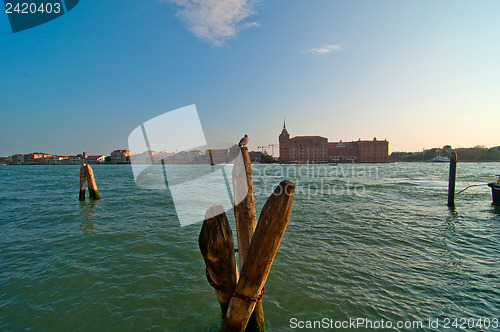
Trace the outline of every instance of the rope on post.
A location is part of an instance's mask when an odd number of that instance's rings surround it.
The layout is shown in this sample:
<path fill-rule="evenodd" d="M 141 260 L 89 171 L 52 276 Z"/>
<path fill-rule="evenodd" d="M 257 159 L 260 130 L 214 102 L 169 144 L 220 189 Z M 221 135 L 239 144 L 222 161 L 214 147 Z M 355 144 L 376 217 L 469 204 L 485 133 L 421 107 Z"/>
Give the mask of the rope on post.
<path fill-rule="evenodd" d="M 483 183 L 479 184 L 471 185 L 468 183 L 467 182 L 467 187 L 463 189 L 456 194 L 457 195 L 463 192 L 472 187 L 482 186 L 484 185 L 488 185 L 488 183 Z"/>
<path fill-rule="evenodd" d="M 243 300 L 248 303 L 256 302 L 260 300 L 264 297 L 265 293 L 265 288 L 264 286 L 261 292 L 258 296 L 254 297 L 248 297 L 243 295 L 236 292 L 233 292 L 233 297 L 237 297 Z"/>

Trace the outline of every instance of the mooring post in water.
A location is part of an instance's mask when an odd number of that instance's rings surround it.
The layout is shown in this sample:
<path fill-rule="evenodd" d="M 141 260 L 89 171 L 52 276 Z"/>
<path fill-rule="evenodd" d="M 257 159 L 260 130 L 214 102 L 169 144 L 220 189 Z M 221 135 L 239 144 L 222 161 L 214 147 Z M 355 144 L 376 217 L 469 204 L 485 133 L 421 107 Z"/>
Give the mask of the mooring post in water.
<path fill-rule="evenodd" d="M 92 199 L 96 200 L 100 199 L 100 197 L 95 180 L 94 176 L 93 171 L 89 164 L 85 164 L 86 176 L 89 192 L 89 198 Z"/>
<path fill-rule="evenodd" d="M 243 331 L 247 325 L 255 307 L 257 301 L 262 298 L 264 285 L 268 276 L 273 261 L 289 220 L 292 208 L 293 198 L 295 187 L 293 183 L 287 180 L 283 180 L 277 187 L 265 204 L 262 211 L 249 247 L 248 252 L 241 270 L 239 279 L 225 317 L 221 327 L 221 331 Z"/>
<path fill-rule="evenodd" d="M 85 194 L 86 176 L 86 172 L 85 165 L 82 161 L 80 171 L 80 186 L 79 199 L 80 201 L 84 201 L 85 199 Z"/>
<path fill-rule="evenodd" d="M 240 147 L 242 159 L 238 158 L 234 162 L 232 178 L 233 182 L 234 202 L 235 203 L 234 210 L 236 224 L 238 247 L 239 266 L 241 270 L 247 256 L 249 247 L 254 233 L 257 221 L 253 185 L 251 162 L 247 146 Z M 257 302 L 252 315 L 248 323 L 246 330 L 248 332 L 260 332 L 265 330 L 264 314 L 261 298 Z"/>
<path fill-rule="evenodd" d="M 498 176 L 498 179 L 495 184 L 495 182 L 490 183 L 487 185 L 491 188 L 492 192 L 492 200 L 493 200 L 492 204 L 495 206 L 500 206 L 500 175 L 495 175 Z"/>
<path fill-rule="evenodd" d="M 237 272 L 236 259 L 234 250 L 233 235 L 226 215 L 221 205 L 213 205 L 207 212 L 199 237 L 199 247 L 206 265 L 206 272 L 207 280 L 214 289 L 221 307 L 222 317 L 226 314 L 237 280 Z"/>
<path fill-rule="evenodd" d="M 448 193 L 448 204 L 447 202 L 448 207 L 454 207 L 455 205 L 455 192 L 456 172 L 457 158 L 457 154 L 455 151 L 451 153 L 450 160 L 449 178 Z"/>

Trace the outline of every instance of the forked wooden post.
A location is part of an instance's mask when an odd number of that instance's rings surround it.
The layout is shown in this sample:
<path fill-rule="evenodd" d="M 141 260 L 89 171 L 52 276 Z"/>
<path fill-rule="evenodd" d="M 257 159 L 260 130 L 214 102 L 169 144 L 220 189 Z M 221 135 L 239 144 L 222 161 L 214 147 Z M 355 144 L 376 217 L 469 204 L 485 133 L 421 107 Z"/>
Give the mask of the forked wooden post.
<path fill-rule="evenodd" d="M 80 170 L 80 184 L 79 199 L 80 201 L 84 201 L 85 199 L 85 194 L 86 176 L 86 171 L 85 164 L 82 162 Z"/>
<path fill-rule="evenodd" d="M 242 267 L 248 254 L 248 251 L 257 222 L 253 185 L 251 162 L 247 146 L 240 147 L 242 159 L 236 159 L 234 164 L 232 177 L 233 181 L 234 202 L 235 206 L 234 209 L 236 224 L 238 247 L 239 266 L 241 271 Z M 265 330 L 264 314 L 261 298 L 257 302 L 252 315 L 248 323 L 246 330 L 248 332 L 260 332 Z"/>
<path fill-rule="evenodd" d="M 207 278 L 210 284 L 214 289 L 221 307 L 222 317 L 226 314 L 237 280 L 237 271 L 233 240 L 233 235 L 226 215 L 221 205 L 214 205 L 206 212 L 206 219 L 203 224 L 199 237 L 199 247 L 206 265 L 206 272 Z"/>
<path fill-rule="evenodd" d="M 227 331 L 231 332 L 244 330 L 254 309 L 257 300 L 262 294 L 263 287 L 267 278 L 274 258 L 286 228 L 291 212 L 295 187 L 293 183 L 287 180 L 283 180 L 277 187 L 264 206 L 262 211 L 249 248 L 246 259 L 240 272 L 240 277 L 236 287 L 227 312 L 221 327 L 221 331 Z"/>
<path fill-rule="evenodd" d="M 457 158 L 457 154 L 454 150 L 451 155 L 450 162 L 449 178 L 448 195 L 448 201 L 447 205 L 451 208 L 455 206 L 455 190 L 456 176 Z"/>
<path fill-rule="evenodd" d="M 89 198 L 92 199 L 96 200 L 100 199 L 100 197 L 96 184 L 94 176 L 93 171 L 89 164 L 84 164 L 85 166 L 86 172 L 86 176 L 89 192 Z"/>

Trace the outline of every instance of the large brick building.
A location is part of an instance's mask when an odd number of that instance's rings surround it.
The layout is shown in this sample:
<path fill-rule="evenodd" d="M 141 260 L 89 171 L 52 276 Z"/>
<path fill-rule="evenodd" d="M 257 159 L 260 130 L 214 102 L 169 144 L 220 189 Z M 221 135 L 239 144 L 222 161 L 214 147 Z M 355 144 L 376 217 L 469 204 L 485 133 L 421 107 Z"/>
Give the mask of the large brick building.
<path fill-rule="evenodd" d="M 328 153 L 330 161 L 339 162 L 347 162 L 351 161 L 358 162 L 364 162 L 373 163 L 388 162 L 388 141 L 386 140 L 380 141 L 375 138 L 372 140 L 361 140 L 349 142 L 332 142 L 328 143 Z"/>
<path fill-rule="evenodd" d="M 320 136 L 298 136 L 291 138 L 284 123 L 282 132 L 279 137 L 280 153 L 280 161 L 285 162 L 305 161 L 316 162 L 327 162 L 328 160 L 327 150 L 328 144 L 328 139 Z"/>
<path fill-rule="evenodd" d="M 291 138 L 286 128 L 286 124 L 284 123 L 282 131 L 279 137 L 279 149 L 280 153 L 279 158 L 280 162 L 369 162 L 373 163 L 384 162 L 388 162 L 388 140 L 380 141 L 375 138 L 372 140 L 361 140 L 350 142 L 328 142 L 327 138 L 319 136 L 298 136 Z"/>

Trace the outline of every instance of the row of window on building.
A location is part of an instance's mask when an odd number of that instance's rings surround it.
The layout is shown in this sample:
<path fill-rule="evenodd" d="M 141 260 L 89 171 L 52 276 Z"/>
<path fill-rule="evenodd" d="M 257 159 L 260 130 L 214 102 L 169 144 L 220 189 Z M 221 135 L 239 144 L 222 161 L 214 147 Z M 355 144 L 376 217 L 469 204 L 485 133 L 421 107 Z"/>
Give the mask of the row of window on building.
<path fill-rule="evenodd" d="M 349 142 L 328 142 L 327 138 L 319 136 L 298 136 L 291 138 L 284 124 L 281 134 L 279 136 L 279 149 L 280 153 L 279 162 L 321 162 L 325 163 L 332 162 L 362 162 L 373 163 L 388 162 L 388 146 L 389 144 L 387 140 L 361 140 Z"/>

